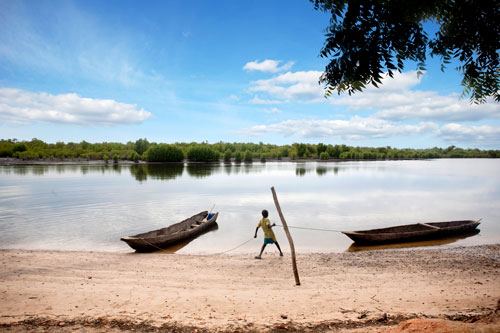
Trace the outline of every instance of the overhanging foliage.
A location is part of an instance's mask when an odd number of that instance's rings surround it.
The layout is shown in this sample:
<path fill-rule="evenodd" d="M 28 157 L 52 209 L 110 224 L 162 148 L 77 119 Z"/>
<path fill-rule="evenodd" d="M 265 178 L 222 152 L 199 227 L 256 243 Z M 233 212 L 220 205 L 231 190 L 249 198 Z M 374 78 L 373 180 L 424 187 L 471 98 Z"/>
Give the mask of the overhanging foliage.
<path fill-rule="evenodd" d="M 326 30 L 326 39 L 319 55 L 330 60 L 319 81 L 326 86 L 325 96 L 330 96 L 333 91 L 350 94 L 363 90 L 369 83 L 377 87 L 381 82 L 385 71 L 392 77 L 395 71 L 403 71 L 406 60 L 416 62 L 417 70 L 421 73 L 425 68 L 427 54 L 440 58 L 443 70 L 454 58 L 460 62 L 458 69 L 463 75 L 462 83 L 465 94 L 475 103 L 484 103 L 490 96 L 500 103 L 500 0 L 469 1 L 465 0 L 362 0 L 310 0 L 317 9 L 331 14 L 330 24 Z M 440 28 L 436 35 L 429 37 L 422 27 L 427 20 L 436 23 Z"/>

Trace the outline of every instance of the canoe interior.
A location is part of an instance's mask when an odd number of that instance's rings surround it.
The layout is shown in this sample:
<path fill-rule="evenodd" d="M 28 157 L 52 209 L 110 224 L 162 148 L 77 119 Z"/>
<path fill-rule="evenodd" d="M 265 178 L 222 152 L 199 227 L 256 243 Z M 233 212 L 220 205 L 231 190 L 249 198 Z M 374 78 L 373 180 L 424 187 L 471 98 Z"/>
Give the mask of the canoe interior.
<path fill-rule="evenodd" d="M 449 235 L 464 233 L 474 230 L 480 223 L 479 221 L 469 220 L 463 220 L 459 221 L 435 222 L 418 223 L 414 224 L 375 229 L 354 231 L 350 232 L 342 232 L 358 244 L 367 244 L 388 243 L 405 242 L 419 240 L 445 237 Z"/>
<path fill-rule="evenodd" d="M 379 234 L 390 233 L 399 233 L 421 231 L 433 230 L 424 224 L 431 225 L 435 227 L 441 228 L 458 227 L 471 224 L 477 222 L 472 220 L 463 220 L 461 221 L 435 222 L 428 222 L 420 224 L 421 223 L 406 225 L 396 226 L 392 227 L 375 229 L 355 231 L 356 233 L 365 234 L 373 234 L 375 233 Z"/>
<path fill-rule="evenodd" d="M 193 224 L 198 224 L 208 215 L 208 211 L 203 211 L 193 216 L 178 223 L 176 223 L 167 227 L 152 231 L 138 234 L 130 237 L 143 238 L 153 238 L 159 236 L 167 235 L 171 235 L 182 231 L 186 231 L 194 228 Z"/>
<path fill-rule="evenodd" d="M 466 225 L 470 225 L 476 223 L 479 225 L 479 223 L 478 221 L 470 220 L 461 220 L 463 221 L 459 221 L 439 222 L 433 222 L 427 223 L 427 224 L 435 226 L 442 228 L 457 227 L 465 226 Z"/>
<path fill-rule="evenodd" d="M 481 230 L 475 229 L 464 233 L 452 234 L 448 236 L 441 237 L 407 241 L 408 242 L 394 242 L 362 244 L 358 244 L 357 242 L 353 242 L 346 251 L 348 252 L 371 251 L 377 250 L 394 249 L 400 249 L 420 247 L 432 247 L 452 244 L 458 241 L 477 235 Z"/>
<path fill-rule="evenodd" d="M 203 233 L 207 230 L 213 228 L 216 222 L 219 213 L 212 214 L 208 220 L 204 220 L 208 215 L 208 211 L 204 211 L 195 215 L 180 222 L 171 225 L 167 227 L 136 235 L 123 237 L 121 240 L 126 242 L 132 248 L 139 252 L 148 252 L 162 250 L 177 243 L 191 239 Z"/>

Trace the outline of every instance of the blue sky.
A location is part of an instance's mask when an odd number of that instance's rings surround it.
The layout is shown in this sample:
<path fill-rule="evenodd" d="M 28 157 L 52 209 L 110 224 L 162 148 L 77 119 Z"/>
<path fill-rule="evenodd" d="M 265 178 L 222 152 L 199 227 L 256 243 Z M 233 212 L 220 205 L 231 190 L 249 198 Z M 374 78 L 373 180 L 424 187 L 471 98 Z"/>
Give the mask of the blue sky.
<path fill-rule="evenodd" d="M 324 40 L 323 31 L 330 17 L 315 10 L 308 0 L 277 1 L 116 1 L 0 0 L 0 138 L 26 140 L 36 137 L 48 142 L 112 141 L 125 142 L 144 138 L 157 142 L 258 142 L 284 144 L 299 142 L 422 148 L 454 145 L 465 148 L 500 149 L 500 104 L 492 102 L 472 106 L 467 98 L 461 99 L 460 75 L 452 65 L 442 74 L 438 60 L 429 58 L 426 75 L 417 78 L 415 64 L 409 63 L 403 73 L 385 81 L 381 89 L 370 88 L 362 93 L 325 98 L 317 80 L 327 62 L 318 55 Z"/>

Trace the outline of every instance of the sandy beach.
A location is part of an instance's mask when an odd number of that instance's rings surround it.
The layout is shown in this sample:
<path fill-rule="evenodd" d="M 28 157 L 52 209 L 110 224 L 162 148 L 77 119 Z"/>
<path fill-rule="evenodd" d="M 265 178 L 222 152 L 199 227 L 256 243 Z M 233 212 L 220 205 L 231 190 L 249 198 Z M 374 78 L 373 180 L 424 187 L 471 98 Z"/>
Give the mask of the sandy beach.
<path fill-rule="evenodd" d="M 452 331 L 474 329 L 495 332 L 500 330 L 497 307 L 500 299 L 500 244 L 433 250 L 394 250 L 331 254 L 299 254 L 297 258 L 301 285 L 295 285 L 289 252 L 283 258 L 270 249 L 261 260 L 255 260 L 252 255 L 220 255 L 216 256 L 86 252 L 0 250 L 1 265 L 0 276 L 0 331 L 46 330 L 123 331 L 139 330 L 210 331 L 295 331 L 411 331 L 412 327 L 427 327 L 427 331 L 445 332 L 438 327 L 452 327 Z"/>

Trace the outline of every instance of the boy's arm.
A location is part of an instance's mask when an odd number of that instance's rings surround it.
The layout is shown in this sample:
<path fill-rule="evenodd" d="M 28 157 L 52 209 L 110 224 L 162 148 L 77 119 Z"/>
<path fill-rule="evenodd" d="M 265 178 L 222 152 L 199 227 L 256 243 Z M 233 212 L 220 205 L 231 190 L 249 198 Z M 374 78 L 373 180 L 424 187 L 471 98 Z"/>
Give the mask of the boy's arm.
<path fill-rule="evenodd" d="M 257 226 L 255 232 L 254 238 L 258 237 L 257 236 L 257 232 L 259 228 L 259 226 Z"/>

